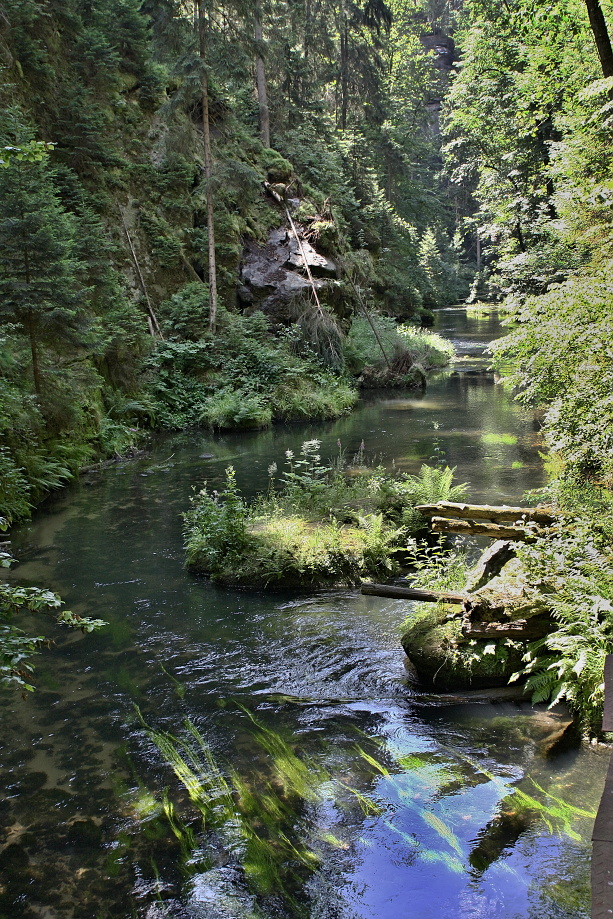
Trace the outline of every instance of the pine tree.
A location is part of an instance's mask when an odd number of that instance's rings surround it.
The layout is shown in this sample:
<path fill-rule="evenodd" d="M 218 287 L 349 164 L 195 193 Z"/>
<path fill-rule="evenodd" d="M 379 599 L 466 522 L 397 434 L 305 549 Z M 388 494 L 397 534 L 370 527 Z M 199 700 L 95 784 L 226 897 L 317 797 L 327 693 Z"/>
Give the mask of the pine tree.
<path fill-rule="evenodd" d="M 42 348 L 49 348 L 59 353 L 68 344 L 76 344 L 79 332 L 82 339 L 85 322 L 82 304 L 85 292 L 77 280 L 78 263 L 74 256 L 74 222 L 62 207 L 53 186 L 52 174 L 46 158 L 40 162 L 30 162 L 13 157 L 5 169 L 0 169 L 0 323 L 11 326 L 26 337 L 29 347 L 34 388 L 39 397 L 44 388 Z"/>

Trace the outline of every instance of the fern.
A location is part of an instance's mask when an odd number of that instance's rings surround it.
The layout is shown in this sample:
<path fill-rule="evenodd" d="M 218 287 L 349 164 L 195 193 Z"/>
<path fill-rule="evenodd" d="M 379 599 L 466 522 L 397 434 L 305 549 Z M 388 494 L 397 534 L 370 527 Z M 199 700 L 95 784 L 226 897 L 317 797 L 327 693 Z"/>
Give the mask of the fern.
<path fill-rule="evenodd" d="M 613 649 L 613 558 L 606 542 L 597 543 L 590 520 L 566 520 L 563 532 L 517 549 L 531 584 L 537 586 L 557 626 L 545 639 L 530 645 L 524 660 L 526 665 L 514 678 L 527 677 L 526 688 L 532 695 L 533 702 L 548 701 L 552 706 L 563 699 L 580 718 L 587 729 L 599 732 L 604 698 L 604 660 Z"/>

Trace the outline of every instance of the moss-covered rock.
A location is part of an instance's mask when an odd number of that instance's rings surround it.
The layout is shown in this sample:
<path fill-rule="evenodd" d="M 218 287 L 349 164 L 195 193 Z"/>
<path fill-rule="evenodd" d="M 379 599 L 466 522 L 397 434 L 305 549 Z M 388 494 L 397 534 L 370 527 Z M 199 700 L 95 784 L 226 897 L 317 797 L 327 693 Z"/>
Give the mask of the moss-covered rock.
<path fill-rule="evenodd" d="M 405 651 L 415 669 L 422 687 L 444 691 L 486 688 L 506 685 L 513 674 L 520 669 L 528 640 L 513 632 L 501 631 L 499 635 L 485 638 L 471 637 L 468 621 L 463 607 L 429 603 L 408 620 L 401 640 Z M 519 560 L 513 558 L 506 563 L 498 574 L 471 595 L 476 602 L 472 616 L 479 622 L 508 624 L 543 616 L 546 611 L 546 604 L 536 588 L 530 584 Z M 479 572 L 479 563 L 473 571 Z M 471 583 L 470 572 L 467 583 Z"/>
<path fill-rule="evenodd" d="M 528 583 L 527 576 L 519 558 L 513 558 L 503 566 L 500 574 L 492 578 L 472 595 L 479 600 L 479 620 L 492 622 L 502 619 L 506 621 L 515 621 L 521 619 L 528 619 L 546 612 L 548 607 L 541 593 L 533 586 Z"/>
<path fill-rule="evenodd" d="M 519 669 L 522 656 L 525 650 L 524 644 L 507 638 L 498 642 L 484 640 L 466 639 L 462 633 L 461 608 L 433 604 L 417 613 L 408 622 L 402 637 L 402 645 L 416 671 L 422 687 L 445 692 L 468 689 L 488 688 L 507 685 L 511 675 Z"/>

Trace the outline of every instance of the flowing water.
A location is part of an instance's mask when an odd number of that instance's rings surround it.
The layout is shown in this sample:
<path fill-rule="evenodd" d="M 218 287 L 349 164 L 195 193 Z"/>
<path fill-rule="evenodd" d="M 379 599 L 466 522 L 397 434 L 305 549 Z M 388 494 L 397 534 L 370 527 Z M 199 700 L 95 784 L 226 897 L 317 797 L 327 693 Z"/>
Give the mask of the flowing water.
<path fill-rule="evenodd" d="M 544 759 L 542 742 L 557 728 L 551 717 L 523 702 L 480 703 L 421 696 L 407 683 L 399 634 L 407 604 L 336 590 L 305 594 L 223 590 L 184 571 L 180 520 L 193 487 L 222 484 L 226 465 L 235 466 L 238 483 L 249 496 L 266 486 L 268 465 L 309 438 L 321 438 L 323 457 L 336 455 L 338 438 L 350 457 L 364 439 L 366 456 L 408 472 L 443 456 L 478 501 L 510 502 L 543 483 L 537 423 L 497 385 L 482 356 L 484 344 L 500 333 L 497 318 L 471 319 L 456 309 L 439 312 L 437 327 L 455 343 L 461 358 L 452 370 L 431 381 L 424 395 L 392 393 L 365 399 L 352 415 L 335 423 L 281 427 L 265 432 L 215 436 L 200 432 L 160 439 L 144 458 L 90 474 L 45 505 L 32 524 L 14 535 L 13 549 L 20 560 L 12 579 L 53 587 L 76 612 L 106 619 L 109 627 L 92 636 L 61 632 L 37 662 L 37 692 L 25 701 L 3 691 L 0 769 L 5 793 L 0 806 L 0 919 L 115 919 L 174 916 L 214 919 L 308 916 L 312 919 L 577 919 L 589 916 L 589 836 L 608 764 L 608 750 L 587 748 Z M 203 828 L 180 783 L 142 725 L 186 737 L 185 718 L 197 728 L 223 772 L 280 816 L 277 828 L 252 815 L 252 827 L 261 835 L 285 834 L 296 855 L 281 868 L 287 891 L 258 893 L 220 826 Z M 299 761 L 308 765 L 307 791 L 288 787 L 288 770 Z M 193 829 L 192 852 L 179 839 L 178 818 Z M 174 812 L 175 834 L 162 806 L 165 787 Z M 319 858 L 304 866 L 307 850 Z"/>

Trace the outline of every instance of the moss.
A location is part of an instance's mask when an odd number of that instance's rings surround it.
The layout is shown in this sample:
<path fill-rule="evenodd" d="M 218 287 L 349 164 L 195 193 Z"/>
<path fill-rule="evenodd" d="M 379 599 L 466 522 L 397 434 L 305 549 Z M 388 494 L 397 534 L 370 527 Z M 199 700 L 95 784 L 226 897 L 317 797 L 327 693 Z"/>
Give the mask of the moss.
<path fill-rule="evenodd" d="M 225 584 L 247 584 L 254 587 L 283 586 L 307 588 L 359 583 L 365 566 L 364 557 L 366 545 L 365 534 L 356 528 L 339 525 L 335 522 L 315 523 L 300 516 L 279 516 L 257 519 L 247 528 L 247 545 L 239 560 L 225 567 L 215 575 L 215 580 Z"/>
<path fill-rule="evenodd" d="M 441 691 L 453 691 L 475 688 L 487 688 L 506 685 L 513 673 L 519 669 L 525 648 L 523 643 L 506 640 L 495 645 L 491 642 L 466 639 L 462 634 L 462 621 L 459 607 L 429 604 L 427 609 L 423 610 L 410 620 L 401 640 L 405 652 L 416 669 L 422 687 Z"/>
<path fill-rule="evenodd" d="M 286 183 L 290 181 L 293 173 L 293 165 L 279 153 L 270 147 L 264 151 L 260 158 L 260 162 L 265 170 L 266 170 L 268 181 L 272 183 Z"/>

